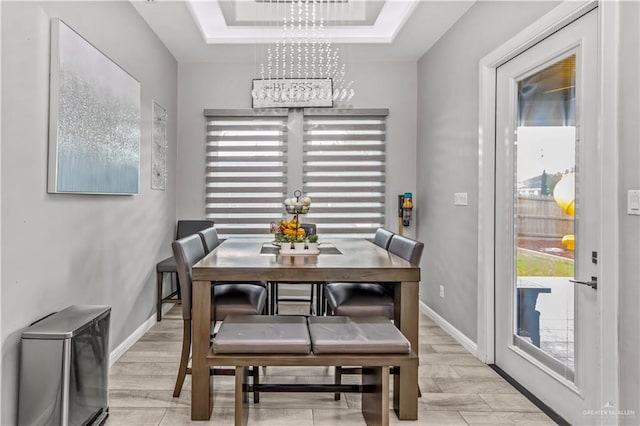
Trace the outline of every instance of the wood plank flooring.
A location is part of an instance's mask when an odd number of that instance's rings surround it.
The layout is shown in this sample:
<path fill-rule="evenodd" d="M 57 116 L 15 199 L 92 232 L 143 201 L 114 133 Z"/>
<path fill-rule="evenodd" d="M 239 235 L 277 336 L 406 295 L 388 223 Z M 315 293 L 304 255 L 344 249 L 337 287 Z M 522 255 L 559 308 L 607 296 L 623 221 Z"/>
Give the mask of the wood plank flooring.
<path fill-rule="evenodd" d="M 419 420 L 415 422 L 400 422 L 391 409 L 390 425 L 511 425 L 515 424 L 538 425 L 554 425 L 549 418 L 492 370 L 470 354 L 450 336 L 422 313 L 420 319 L 420 356 L 419 381 L 423 396 L 419 400 Z M 196 424 L 233 425 L 233 377 L 215 376 L 214 420 L 207 422 L 191 422 L 189 405 L 191 382 L 188 375 L 180 398 L 173 398 L 172 393 L 178 367 L 182 333 L 182 321 L 178 305 L 172 309 L 124 355 L 110 370 L 109 383 L 110 414 L 106 426 L 128 425 L 149 425 L 174 426 Z M 251 404 L 248 424 L 270 426 L 359 426 L 365 424 L 360 411 L 360 394 L 344 394 L 340 401 L 334 401 L 331 393 L 263 393 L 259 404 Z M 264 383 L 333 383 L 333 369 L 324 367 L 307 368 L 271 367 L 261 371 Z M 291 313 L 304 313 L 309 307 L 293 305 L 282 308 Z M 343 376 L 343 383 L 358 383 L 359 376 Z"/>

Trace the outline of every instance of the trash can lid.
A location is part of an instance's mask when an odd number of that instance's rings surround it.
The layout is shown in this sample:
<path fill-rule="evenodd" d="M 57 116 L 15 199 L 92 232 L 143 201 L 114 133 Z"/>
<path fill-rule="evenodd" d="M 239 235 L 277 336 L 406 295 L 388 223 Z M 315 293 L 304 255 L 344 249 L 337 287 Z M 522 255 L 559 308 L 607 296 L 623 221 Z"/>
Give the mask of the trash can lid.
<path fill-rule="evenodd" d="M 101 318 L 109 314 L 111 307 L 107 306 L 85 305 L 72 305 L 43 319 L 24 330 L 22 334 L 22 339 L 39 339 L 52 340 L 72 338 L 80 333 L 89 326 L 93 321 Z"/>

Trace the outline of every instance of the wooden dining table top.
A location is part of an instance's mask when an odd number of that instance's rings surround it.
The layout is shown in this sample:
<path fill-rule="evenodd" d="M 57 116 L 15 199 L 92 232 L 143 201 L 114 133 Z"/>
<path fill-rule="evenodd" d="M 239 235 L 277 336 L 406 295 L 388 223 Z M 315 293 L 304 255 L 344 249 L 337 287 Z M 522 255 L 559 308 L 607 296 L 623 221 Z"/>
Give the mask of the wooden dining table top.
<path fill-rule="evenodd" d="M 420 268 L 365 239 L 336 239 L 325 243 L 325 247 L 334 246 L 341 254 L 322 253 L 315 255 L 283 255 L 276 252 L 261 254 L 263 245 L 271 245 L 263 240 L 231 239 L 225 241 L 193 267 L 193 280 L 232 280 L 255 279 L 258 275 L 264 280 L 284 280 L 294 279 L 298 281 L 335 280 L 392 282 L 420 280 Z"/>

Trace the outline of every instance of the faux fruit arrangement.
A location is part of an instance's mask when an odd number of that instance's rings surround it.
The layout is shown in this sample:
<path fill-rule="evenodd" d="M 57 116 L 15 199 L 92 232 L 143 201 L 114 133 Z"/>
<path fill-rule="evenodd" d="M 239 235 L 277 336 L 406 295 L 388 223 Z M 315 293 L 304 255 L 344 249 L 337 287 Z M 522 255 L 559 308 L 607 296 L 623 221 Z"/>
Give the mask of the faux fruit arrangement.
<path fill-rule="evenodd" d="M 280 226 L 280 233 L 285 241 L 290 241 L 295 240 L 299 238 L 303 241 L 306 235 L 305 229 L 298 227 L 297 217 L 295 217 L 290 220 L 282 220 Z"/>

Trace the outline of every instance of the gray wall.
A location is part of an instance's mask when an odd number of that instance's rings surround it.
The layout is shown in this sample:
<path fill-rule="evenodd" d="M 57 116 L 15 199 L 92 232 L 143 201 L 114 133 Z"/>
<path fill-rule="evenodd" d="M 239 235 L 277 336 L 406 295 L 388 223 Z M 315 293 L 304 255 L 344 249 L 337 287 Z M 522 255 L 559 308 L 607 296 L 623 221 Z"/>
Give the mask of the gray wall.
<path fill-rule="evenodd" d="M 199 63 L 179 64 L 178 103 L 178 143 L 177 208 L 177 218 L 195 218 L 204 215 L 205 122 L 202 109 L 209 108 L 251 108 L 251 80 L 255 78 L 254 63 L 203 64 Z M 397 230 L 397 194 L 416 191 L 416 165 L 414 154 L 416 150 L 416 111 L 417 95 L 416 91 L 417 65 L 412 62 L 385 62 L 381 63 L 350 63 L 347 70 L 348 78 L 353 81 L 357 92 L 352 101 L 354 107 L 390 108 L 387 124 L 387 226 Z M 414 236 L 416 227 L 413 223 L 406 231 L 406 235 Z M 416 199 L 417 211 L 421 208 L 420 199 Z M 290 193 L 297 188 L 289 188 Z"/>
<path fill-rule="evenodd" d="M 2 240 L 2 412 L 1 425 L 16 424 L 19 339 L 21 330 L 34 320 L 72 304 L 106 304 L 112 307 L 111 349 L 115 348 L 155 312 L 155 263 L 169 254 L 175 225 L 175 182 L 177 62 L 128 2 L 2 2 Z M 142 115 L 140 195 L 131 196 L 47 195 L 47 169 L 50 30 L 50 20 L 58 16 L 141 82 Z M 168 109 L 169 179 L 166 191 L 150 190 L 151 116 L 152 99 Z"/>
<path fill-rule="evenodd" d="M 640 189 L 640 30 L 638 26 L 640 19 L 640 2 L 621 2 L 620 44 L 620 54 L 621 62 L 619 84 L 620 97 L 619 102 L 619 188 L 620 210 L 619 261 L 620 265 L 619 282 L 619 332 L 620 410 L 632 410 L 636 414 L 620 416 L 620 423 L 628 425 L 640 425 L 640 308 L 640 216 L 630 216 L 626 214 L 627 189 Z"/>
<path fill-rule="evenodd" d="M 419 238 L 437 249 L 423 260 L 424 273 L 421 295 L 422 300 L 472 340 L 477 340 L 477 290 L 477 243 L 478 149 L 477 140 L 478 118 L 478 63 L 481 58 L 555 6 L 555 2 L 480 2 L 475 4 L 438 43 L 422 57 L 418 64 L 418 194 L 424 205 L 418 212 Z M 640 3 L 628 1 L 621 3 L 621 21 L 619 27 L 621 62 L 619 84 L 619 197 L 620 201 L 619 270 L 619 326 L 620 410 L 632 411 L 636 414 L 619 416 L 622 424 L 636 425 L 640 423 L 640 287 L 640 217 L 626 215 L 627 189 L 640 189 L 640 78 L 640 31 L 637 24 L 640 19 Z M 453 207 L 453 192 L 469 192 L 469 207 Z M 441 299 L 438 294 L 440 284 L 445 285 L 445 298 Z"/>
<path fill-rule="evenodd" d="M 417 149 L 418 177 L 418 196 L 421 201 L 421 208 L 417 210 L 418 238 L 432 248 L 423 259 L 423 276 L 420 299 L 473 341 L 477 339 L 477 314 L 478 170 L 478 122 L 479 60 L 558 4 L 554 2 L 477 2 L 418 62 L 418 145 Z M 453 206 L 453 192 L 467 192 L 469 206 Z M 439 297 L 439 285 L 444 285 L 445 299 Z"/>

